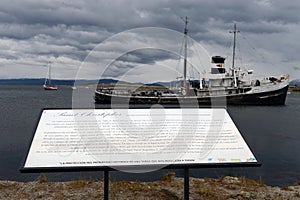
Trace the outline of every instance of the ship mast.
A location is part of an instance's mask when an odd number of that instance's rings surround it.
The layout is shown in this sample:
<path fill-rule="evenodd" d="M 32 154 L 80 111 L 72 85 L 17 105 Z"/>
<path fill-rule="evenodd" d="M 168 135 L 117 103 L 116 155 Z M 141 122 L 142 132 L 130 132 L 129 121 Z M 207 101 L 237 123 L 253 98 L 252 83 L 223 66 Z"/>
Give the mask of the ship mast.
<path fill-rule="evenodd" d="M 234 81 L 234 87 L 237 87 L 236 73 L 235 66 L 235 57 L 236 41 L 236 35 L 239 31 L 237 30 L 236 23 L 234 25 L 234 30 L 229 32 L 234 34 L 233 50 L 232 66 Z"/>
<path fill-rule="evenodd" d="M 185 19 L 183 19 L 185 24 L 184 35 L 184 78 L 183 76 L 184 88 L 184 89 L 186 93 L 187 85 L 187 43 L 188 37 L 187 35 L 188 31 L 187 27 L 188 23 L 188 18 L 186 15 Z"/>

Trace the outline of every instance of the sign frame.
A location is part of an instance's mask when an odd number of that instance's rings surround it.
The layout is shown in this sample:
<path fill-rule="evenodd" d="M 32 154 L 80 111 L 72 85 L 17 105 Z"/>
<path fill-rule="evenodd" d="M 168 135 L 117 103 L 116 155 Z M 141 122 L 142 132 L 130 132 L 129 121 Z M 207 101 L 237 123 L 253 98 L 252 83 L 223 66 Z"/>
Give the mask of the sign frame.
<path fill-rule="evenodd" d="M 116 171 L 116 167 L 122 167 L 122 169 L 129 170 L 134 169 L 138 167 L 144 169 L 156 167 L 156 168 L 160 166 L 159 164 L 151 165 L 135 165 L 125 166 L 121 165 L 117 166 L 115 165 L 111 167 L 109 166 L 76 166 L 72 167 L 68 166 L 54 167 L 25 167 L 26 160 L 27 160 L 32 143 L 43 113 L 43 111 L 48 110 L 67 110 L 71 108 L 45 108 L 41 110 L 39 116 L 37 120 L 35 128 L 33 132 L 30 140 L 30 144 L 28 147 L 25 158 L 23 160 L 21 168 L 18 170 L 22 173 L 35 173 L 58 172 L 67 172 L 90 171 Z M 195 168 L 220 168 L 243 167 L 259 167 L 262 165 L 258 158 L 254 155 L 253 151 L 245 139 L 242 133 L 239 131 L 240 135 L 247 146 L 256 159 L 256 162 L 235 162 L 203 163 L 181 164 L 173 164 L 165 165 L 167 164 L 162 164 L 160 169 L 172 169 Z M 76 108 L 76 110 L 83 110 L 87 108 Z M 228 114 L 231 119 L 231 117 L 227 111 L 227 109 L 223 107 Z M 138 107 L 136 108 L 128 108 L 131 109 L 141 109 Z M 109 109 L 111 108 L 101 108 L 102 110 Z M 192 108 L 181 108 L 184 109 L 194 109 Z M 129 109 L 127 108 L 118 108 L 121 109 Z M 169 109 L 168 107 L 163 109 Z"/>

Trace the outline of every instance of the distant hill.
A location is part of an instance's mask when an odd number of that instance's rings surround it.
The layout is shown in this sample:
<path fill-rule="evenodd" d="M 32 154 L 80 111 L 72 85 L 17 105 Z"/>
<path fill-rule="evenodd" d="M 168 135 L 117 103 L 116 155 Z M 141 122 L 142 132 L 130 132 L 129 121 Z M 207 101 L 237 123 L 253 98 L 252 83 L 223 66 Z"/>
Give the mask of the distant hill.
<path fill-rule="evenodd" d="M 43 85 L 45 80 L 46 79 L 0 79 L 0 85 Z M 73 85 L 74 83 L 74 81 L 72 80 L 52 80 L 52 83 L 58 85 Z"/>
<path fill-rule="evenodd" d="M 0 85 L 43 85 L 45 80 L 46 79 L 0 79 Z M 74 85 L 75 80 L 62 80 L 54 79 L 50 81 L 52 82 L 51 83 L 55 85 L 65 85 L 70 86 Z M 99 80 L 77 80 L 76 83 L 78 85 L 87 85 L 96 83 Z M 101 84 L 101 83 L 106 84 L 118 82 L 117 80 L 111 79 L 102 79 L 98 82 Z"/>
<path fill-rule="evenodd" d="M 300 86 L 300 79 L 298 79 L 290 81 L 289 86 Z"/>
<path fill-rule="evenodd" d="M 28 79 L 24 78 L 26 79 L 0 79 L 0 85 L 43 85 L 45 80 L 46 79 L 39 78 L 41 79 Z M 120 81 L 113 79 L 108 79 L 92 80 L 87 80 L 81 79 L 83 80 L 76 80 L 76 85 L 89 85 L 94 84 L 98 82 L 98 84 L 110 84 L 120 82 L 118 83 L 125 84 L 135 84 L 144 85 L 144 84 L 139 82 L 133 83 L 126 82 L 124 81 Z M 75 80 L 65 80 L 53 79 L 52 78 L 51 83 L 55 85 L 60 85 L 73 86 L 75 82 Z M 175 84 L 179 82 L 177 81 L 173 81 L 169 82 L 157 82 L 145 84 L 145 85 L 152 86 L 165 86 L 167 87 L 171 85 L 177 85 Z M 195 82 L 200 82 L 198 81 L 192 81 Z"/>

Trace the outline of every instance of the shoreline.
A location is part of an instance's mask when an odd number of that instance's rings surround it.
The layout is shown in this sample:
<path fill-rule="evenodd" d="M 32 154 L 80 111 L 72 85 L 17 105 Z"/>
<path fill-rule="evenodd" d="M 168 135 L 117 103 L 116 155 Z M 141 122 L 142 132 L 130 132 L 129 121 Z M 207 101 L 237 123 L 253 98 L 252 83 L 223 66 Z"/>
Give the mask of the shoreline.
<path fill-rule="evenodd" d="M 297 185 L 280 187 L 276 186 L 267 186 L 264 183 L 242 177 L 233 177 L 227 176 L 218 178 L 194 178 L 190 177 L 190 199 L 276 199 L 300 199 L 300 180 Z M 81 179 L 72 181 L 60 182 L 51 182 L 42 174 L 36 181 L 28 182 L 4 181 L 0 181 L 0 199 L 75 199 L 103 199 L 103 181 L 95 181 L 91 179 Z M 177 178 L 174 173 L 167 173 L 159 180 L 151 182 L 129 181 L 120 181 L 110 182 L 109 199 L 183 199 L 183 178 Z"/>

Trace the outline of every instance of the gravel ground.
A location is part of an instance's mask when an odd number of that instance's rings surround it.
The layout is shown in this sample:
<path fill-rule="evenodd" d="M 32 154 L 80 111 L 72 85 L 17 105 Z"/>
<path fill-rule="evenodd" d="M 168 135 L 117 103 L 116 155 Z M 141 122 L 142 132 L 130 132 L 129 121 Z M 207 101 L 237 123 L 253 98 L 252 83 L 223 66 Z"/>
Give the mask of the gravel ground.
<path fill-rule="evenodd" d="M 205 178 L 206 179 L 190 178 L 190 199 L 200 200 L 203 199 L 256 199 L 300 199 L 300 185 L 283 187 L 276 187 L 268 186 L 258 182 L 244 178 L 230 177 L 222 177 L 217 179 Z M 90 180 L 78 180 L 66 182 L 49 182 L 46 177 L 42 176 L 37 181 L 29 182 L 0 181 L 0 199 L 6 200 L 7 199 L 41 199 L 45 200 L 60 199 L 103 199 L 103 182 Z M 170 173 L 163 176 L 161 180 L 153 182 L 123 181 L 110 182 L 110 191 L 109 195 L 110 199 L 183 199 L 183 179 L 175 177 L 174 173 Z"/>

